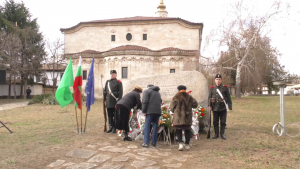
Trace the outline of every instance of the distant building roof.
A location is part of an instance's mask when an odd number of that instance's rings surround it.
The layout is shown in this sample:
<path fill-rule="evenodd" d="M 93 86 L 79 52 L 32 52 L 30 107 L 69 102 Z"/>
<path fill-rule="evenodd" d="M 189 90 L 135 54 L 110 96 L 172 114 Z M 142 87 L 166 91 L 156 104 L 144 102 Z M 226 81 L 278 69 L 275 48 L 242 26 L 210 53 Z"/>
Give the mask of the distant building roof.
<path fill-rule="evenodd" d="M 134 45 L 123 45 L 111 49 L 107 51 L 102 51 L 89 50 L 85 50 L 81 52 L 75 53 L 69 53 L 65 55 L 80 54 L 100 54 L 108 52 L 119 51 L 141 51 L 158 52 L 174 51 L 191 52 L 196 52 L 199 50 L 187 50 L 171 47 L 165 48 L 158 50 L 152 50 L 148 48 L 142 46 Z"/>
<path fill-rule="evenodd" d="M 180 21 L 187 24 L 192 25 L 199 25 L 203 26 L 203 23 L 196 23 L 185 20 L 180 18 L 170 17 L 152 17 L 138 16 L 134 16 L 136 17 L 118 18 L 114 19 L 98 20 L 83 22 L 81 22 L 76 25 L 69 28 L 62 28 L 59 30 L 63 32 L 65 31 L 73 29 L 79 26 L 80 25 L 84 24 L 99 23 L 104 23 L 121 22 L 130 22 L 135 21 L 133 22 L 146 21 L 173 21 L 175 20 Z"/>
<path fill-rule="evenodd" d="M 41 70 L 45 70 L 45 71 L 49 70 L 54 71 L 52 70 L 59 71 L 63 70 L 64 71 L 66 67 L 66 65 L 65 64 L 61 64 L 53 63 L 55 64 L 51 63 L 45 63 L 47 64 L 42 64 L 42 66 Z"/>

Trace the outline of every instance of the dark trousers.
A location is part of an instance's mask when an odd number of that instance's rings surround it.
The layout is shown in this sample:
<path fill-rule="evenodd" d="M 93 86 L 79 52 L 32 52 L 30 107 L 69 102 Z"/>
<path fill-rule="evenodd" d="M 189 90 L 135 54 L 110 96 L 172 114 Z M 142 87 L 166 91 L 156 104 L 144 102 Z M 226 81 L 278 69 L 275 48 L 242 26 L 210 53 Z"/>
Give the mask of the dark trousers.
<path fill-rule="evenodd" d="M 178 140 L 179 144 L 180 143 L 184 142 L 182 140 L 182 130 L 178 129 L 176 129 L 176 133 Z M 184 130 L 185 132 L 185 144 L 189 144 L 190 140 L 190 130 Z"/>
<path fill-rule="evenodd" d="M 223 134 L 225 133 L 226 121 L 227 115 L 227 111 L 225 110 L 221 111 L 213 111 L 213 122 L 215 133 L 217 136 L 219 133 L 219 120 L 221 124 L 221 129 L 220 133 Z"/>
<path fill-rule="evenodd" d="M 146 115 L 145 125 L 144 132 L 144 143 L 148 145 L 149 145 L 150 139 L 151 126 L 151 122 L 153 127 L 152 139 L 152 143 L 150 144 L 155 145 L 156 145 L 157 141 L 158 124 L 158 122 L 160 115 L 154 114 L 150 114 L 152 115 Z"/>
<path fill-rule="evenodd" d="M 125 131 L 125 135 L 126 137 L 126 133 L 130 132 L 129 131 L 129 120 L 130 110 L 128 110 L 125 106 L 121 105 L 117 105 L 117 107 L 114 122 L 115 120 L 115 128 L 119 130 L 123 130 Z"/>
<path fill-rule="evenodd" d="M 30 99 L 30 94 L 27 94 L 26 97 L 26 99 Z"/>
<path fill-rule="evenodd" d="M 108 121 L 110 126 L 113 127 L 115 127 L 115 119 L 114 121 L 115 115 L 115 108 L 107 108 Z"/>

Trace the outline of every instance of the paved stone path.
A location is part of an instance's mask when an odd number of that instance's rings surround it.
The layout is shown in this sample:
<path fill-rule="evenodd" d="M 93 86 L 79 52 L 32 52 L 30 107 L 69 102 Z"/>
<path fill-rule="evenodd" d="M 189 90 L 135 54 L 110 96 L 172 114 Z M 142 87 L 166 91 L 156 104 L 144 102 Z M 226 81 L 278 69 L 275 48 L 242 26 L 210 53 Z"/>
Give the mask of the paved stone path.
<path fill-rule="evenodd" d="M 24 107 L 28 105 L 29 103 L 29 101 L 25 101 L 23 102 L 14 103 L 4 104 L 0 105 L 0 111 L 3 111 L 19 107 Z"/>
<path fill-rule="evenodd" d="M 118 136 L 108 137 L 108 142 L 97 143 L 96 145 L 87 145 L 84 149 L 82 148 L 75 149 L 65 154 L 65 158 L 59 159 L 45 167 L 48 169 L 111 169 L 132 168 L 140 169 L 142 168 L 149 169 L 172 168 L 182 168 L 182 163 L 186 162 L 192 155 L 188 155 L 188 152 L 178 154 L 178 145 L 166 146 L 162 144 L 162 143 L 155 148 L 153 147 L 145 148 L 136 145 L 137 143 L 136 141 L 130 142 L 124 142 L 119 139 L 118 140 Z M 79 160 L 71 160 L 73 159 L 83 159 L 83 162 L 73 162 Z"/>

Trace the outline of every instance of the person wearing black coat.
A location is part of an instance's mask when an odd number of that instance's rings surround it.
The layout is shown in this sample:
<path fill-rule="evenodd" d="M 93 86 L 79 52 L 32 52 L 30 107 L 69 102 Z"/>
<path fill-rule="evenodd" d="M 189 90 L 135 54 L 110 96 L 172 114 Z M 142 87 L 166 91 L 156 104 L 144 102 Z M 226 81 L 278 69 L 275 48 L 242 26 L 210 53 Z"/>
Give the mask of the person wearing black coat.
<path fill-rule="evenodd" d="M 222 76 L 218 73 L 215 77 L 215 83 L 216 85 L 210 87 L 209 96 L 210 101 L 208 107 L 209 105 L 209 110 L 213 110 L 213 122 L 215 134 L 211 139 L 215 139 L 219 138 L 219 130 L 220 132 L 221 138 L 226 141 L 225 133 L 227 114 L 227 109 L 225 104 L 229 104 L 228 105 L 229 110 L 232 110 L 232 103 L 231 98 L 228 87 L 227 86 L 222 84 Z M 221 123 L 220 130 L 219 129 L 219 122 Z M 224 99 L 225 101 L 226 102 L 224 104 Z"/>
<path fill-rule="evenodd" d="M 161 96 L 159 92 L 160 88 L 157 86 L 152 86 L 145 90 L 143 94 L 142 105 L 142 111 L 145 116 L 146 116 L 144 132 L 144 142 L 142 145 L 142 147 L 144 147 L 148 148 L 149 146 L 150 139 L 151 123 L 152 123 L 153 130 L 152 137 L 152 143 L 151 141 L 152 146 L 156 147 L 157 137 L 158 124 L 159 116 L 160 118 L 162 112 L 161 109 L 161 105 L 162 101 Z"/>
<path fill-rule="evenodd" d="M 120 130 L 124 130 L 124 136 L 125 134 L 124 141 L 132 141 L 132 139 L 128 136 L 129 128 L 129 120 L 130 110 L 136 106 L 137 106 L 137 109 L 141 109 L 142 107 L 140 95 L 142 93 L 143 89 L 137 86 L 131 91 L 131 92 L 125 95 L 122 99 L 117 102 L 116 109 L 115 123 L 116 129 Z"/>
<path fill-rule="evenodd" d="M 112 70 L 110 71 L 111 77 L 111 79 L 107 80 L 105 86 L 103 93 L 104 91 L 104 97 L 105 103 L 107 110 L 108 119 L 109 125 L 109 130 L 105 132 L 108 133 L 116 133 L 116 129 L 114 125 L 115 123 L 115 118 L 114 120 L 115 114 L 115 108 L 117 101 L 121 99 L 123 95 L 123 88 L 122 83 L 121 81 L 116 79 L 117 75 L 117 74 L 116 70 Z"/>
<path fill-rule="evenodd" d="M 30 96 L 31 90 L 29 86 L 27 90 L 26 91 L 26 95 L 27 93 L 26 99 L 30 99 Z"/>

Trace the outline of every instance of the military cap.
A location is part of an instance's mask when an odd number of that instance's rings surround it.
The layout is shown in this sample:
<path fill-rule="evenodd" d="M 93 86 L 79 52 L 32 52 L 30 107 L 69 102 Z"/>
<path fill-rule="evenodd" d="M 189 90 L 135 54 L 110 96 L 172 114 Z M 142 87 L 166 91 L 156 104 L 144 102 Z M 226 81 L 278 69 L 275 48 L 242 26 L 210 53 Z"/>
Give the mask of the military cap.
<path fill-rule="evenodd" d="M 110 74 L 116 73 L 114 74 L 117 74 L 116 70 L 112 70 L 111 69 Z"/>
<path fill-rule="evenodd" d="M 222 80 L 222 76 L 219 74 L 218 74 L 215 76 L 215 80 L 217 78 L 221 78 Z"/>
<path fill-rule="evenodd" d="M 182 85 L 180 85 L 176 88 L 179 90 L 186 90 L 187 89 L 186 86 Z"/>

